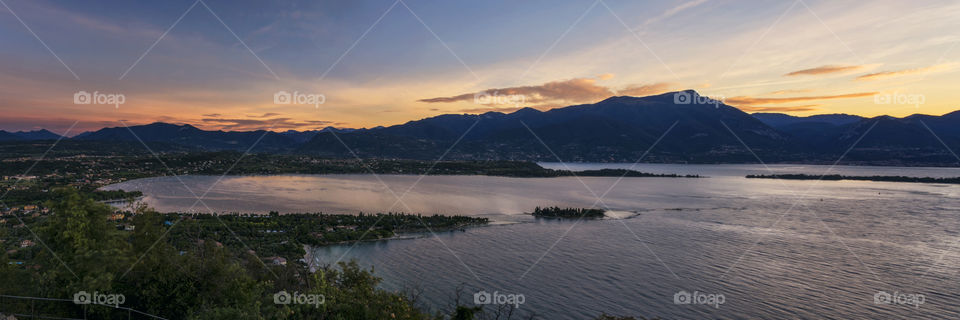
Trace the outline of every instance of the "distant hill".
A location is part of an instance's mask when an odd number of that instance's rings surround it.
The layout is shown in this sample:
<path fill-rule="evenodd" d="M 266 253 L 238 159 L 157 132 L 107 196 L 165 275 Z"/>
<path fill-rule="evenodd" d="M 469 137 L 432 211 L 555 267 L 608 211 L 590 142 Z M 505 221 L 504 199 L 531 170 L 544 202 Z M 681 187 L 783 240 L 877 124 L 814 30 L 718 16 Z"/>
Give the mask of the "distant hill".
<path fill-rule="evenodd" d="M 6 131 L 0 130 L 0 141 L 15 141 L 24 140 L 23 138 L 13 133 L 8 132 Z"/>
<path fill-rule="evenodd" d="M 190 125 L 179 125 L 163 123 L 154 123 L 146 125 L 123 127 L 106 128 L 91 132 L 82 133 L 72 139 L 77 140 L 120 141 L 137 141 L 138 137 L 145 142 L 158 142 L 182 145 L 203 150 L 230 150 L 245 151 L 252 146 L 254 146 L 253 152 L 282 152 L 292 149 L 298 144 L 295 138 L 286 135 L 282 133 L 268 132 L 262 130 L 241 132 L 205 131 Z"/>
<path fill-rule="evenodd" d="M 751 115 L 764 123 L 772 127 L 777 128 L 798 124 L 811 123 L 823 123 L 836 126 L 841 126 L 857 122 L 865 118 L 856 115 L 838 114 L 832 114 L 816 115 L 801 117 L 778 113 L 754 113 Z"/>
<path fill-rule="evenodd" d="M 832 163 L 859 141 L 844 159 L 847 163 L 889 165 L 956 165 L 958 161 L 942 144 L 960 152 L 960 111 L 941 116 L 917 115 L 901 118 L 886 116 L 871 118 L 840 114 L 801 117 L 772 113 L 747 114 L 736 108 L 722 104 L 684 104 L 674 102 L 677 95 L 698 95 L 693 90 L 643 97 L 614 96 L 596 103 L 578 105 L 544 111 L 527 108 L 510 113 L 490 112 L 482 114 L 446 114 L 392 126 L 367 129 L 338 129 L 330 127 L 319 130 L 275 132 L 255 131 L 238 132 L 208 131 L 191 126 L 160 123 L 139 126 L 107 128 L 78 135 L 69 141 L 137 142 L 131 131 L 146 142 L 172 150 L 226 150 L 245 151 L 262 137 L 252 151 L 263 153 L 288 153 L 330 157 L 437 159 L 443 155 L 447 159 L 557 161 L 557 156 L 564 161 L 605 162 L 634 162 L 649 151 L 644 160 L 653 162 L 732 163 L 756 162 L 757 156 L 765 162 Z M 26 139 L 11 133 L 0 131 L 0 141 L 15 141 Z M 670 132 L 657 141 L 672 126 Z"/>
<path fill-rule="evenodd" d="M 60 138 L 60 135 L 56 134 L 45 129 L 40 129 L 42 130 L 28 131 L 9 132 L 0 130 L 0 141 L 18 141 L 22 140 L 26 141 L 41 140 L 56 140 Z"/>
<path fill-rule="evenodd" d="M 61 138 L 61 136 L 48 130 L 44 129 L 29 131 L 20 131 L 13 133 L 25 140 L 56 140 Z"/>
<path fill-rule="evenodd" d="M 790 136 L 799 144 L 795 147 L 808 147 L 808 150 L 822 152 L 824 147 L 838 148 L 836 138 L 848 130 L 850 125 L 863 121 L 865 118 L 859 116 L 843 114 L 829 114 L 800 117 L 777 113 L 754 113 L 752 116 L 778 131 Z"/>
<path fill-rule="evenodd" d="M 310 140 L 319 132 L 319 130 L 301 131 L 289 130 L 284 132 L 280 132 L 280 134 L 291 139 L 297 143 L 303 143 Z"/>

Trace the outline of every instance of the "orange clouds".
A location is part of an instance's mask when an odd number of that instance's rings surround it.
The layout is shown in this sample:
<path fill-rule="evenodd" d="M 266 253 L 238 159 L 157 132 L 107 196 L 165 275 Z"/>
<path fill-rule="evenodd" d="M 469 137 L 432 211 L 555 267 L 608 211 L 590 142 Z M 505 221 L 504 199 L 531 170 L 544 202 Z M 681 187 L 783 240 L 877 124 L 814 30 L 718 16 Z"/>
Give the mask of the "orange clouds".
<path fill-rule="evenodd" d="M 314 120 L 307 120 L 301 121 L 288 118 L 258 119 L 226 118 L 201 118 L 202 126 L 209 127 L 213 127 L 221 130 L 232 131 L 263 130 L 279 131 L 282 130 L 315 130 L 327 126 L 336 124 L 330 121 Z"/>
<path fill-rule="evenodd" d="M 877 92 L 863 92 L 859 93 L 855 93 L 838 95 L 818 96 L 804 96 L 796 97 L 774 98 L 762 98 L 742 96 L 733 97 L 725 99 L 724 102 L 731 105 L 743 105 L 748 106 L 770 104 L 776 104 L 800 102 L 806 101 L 851 98 L 873 96 Z"/>
<path fill-rule="evenodd" d="M 460 112 L 472 114 L 480 114 L 490 112 L 511 113 L 516 111 L 522 109 L 522 107 L 505 107 L 501 108 L 493 107 L 487 108 L 476 108 L 464 109 L 460 110 Z"/>
<path fill-rule="evenodd" d="M 775 95 L 779 95 L 791 93 L 808 93 L 813 91 L 814 90 L 806 89 L 795 89 L 793 90 L 781 90 L 770 92 L 769 94 Z"/>
<path fill-rule="evenodd" d="M 538 104 L 534 108 L 544 110 L 576 103 L 595 102 L 616 95 L 646 96 L 669 91 L 673 84 L 665 83 L 657 83 L 642 85 L 632 85 L 620 90 L 614 90 L 609 87 L 596 84 L 597 79 L 604 80 L 613 78 L 613 74 L 603 74 L 593 78 L 578 78 L 567 80 L 549 82 L 539 85 L 487 89 L 487 90 L 445 97 L 440 97 L 417 100 L 420 102 L 433 103 L 443 103 L 466 102 L 479 104 L 485 107 L 463 109 L 462 112 L 473 113 L 480 113 L 492 111 L 501 112 L 513 112 L 531 104 Z M 496 107 L 497 103 L 503 106 Z"/>
<path fill-rule="evenodd" d="M 654 83 L 654 84 L 634 86 L 630 86 L 624 89 L 620 90 L 616 93 L 620 95 L 639 96 L 644 96 L 657 94 L 661 93 L 668 92 L 673 85 L 669 83 Z"/>
<path fill-rule="evenodd" d="M 906 75 L 915 74 L 925 74 L 946 71 L 954 68 L 958 64 L 954 63 L 948 63 L 944 64 L 941 64 L 928 67 L 891 71 L 887 71 L 867 74 L 857 77 L 856 80 L 875 80 Z"/>
<path fill-rule="evenodd" d="M 570 102 L 579 102 L 599 100 L 610 96 L 615 93 L 608 88 L 596 84 L 596 79 L 588 78 L 577 78 L 568 80 L 550 82 L 540 85 L 490 89 L 478 92 L 462 94 L 454 96 L 423 99 L 417 101 L 431 103 L 446 103 L 466 101 L 474 101 L 475 97 L 482 95 L 523 96 L 525 102 L 532 103 L 555 100 Z"/>
<path fill-rule="evenodd" d="M 814 68 L 800 70 L 788 73 L 783 76 L 813 75 L 817 75 L 837 73 L 856 70 L 863 68 L 864 66 L 857 65 L 849 66 L 841 66 L 827 65 Z"/>
<path fill-rule="evenodd" d="M 819 104 L 810 104 L 787 106 L 757 106 L 759 105 L 784 104 L 809 101 L 854 98 L 872 96 L 877 92 L 862 92 L 837 95 L 803 96 L 776 98 L 766 98 L 742 96 L 731 97 L 724 100 L 725 103 L 736 106 L 739 109 L 746 112 L 805 112 L 818 110 Z M 778 90 L 769 94 L 780 95 L 788 93 L 793 93 L 810 92 L 811 90 L 802 89 L 804 90 Z"/>

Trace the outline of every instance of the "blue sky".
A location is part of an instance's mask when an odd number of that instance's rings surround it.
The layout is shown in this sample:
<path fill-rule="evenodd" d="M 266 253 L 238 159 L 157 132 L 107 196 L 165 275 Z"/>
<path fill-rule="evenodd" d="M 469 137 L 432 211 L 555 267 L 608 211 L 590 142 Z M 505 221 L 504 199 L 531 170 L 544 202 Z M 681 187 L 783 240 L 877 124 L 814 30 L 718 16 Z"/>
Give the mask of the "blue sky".
<path fill-rule="evenodd" d="M 786 112 L 800 115 L 839 112 L 866 115 L 941 114 L 958 109 L 957 74 L 960 4 L 954 1 L 734 1 L 712 0 L 649 1 L 424 1 L 420 0 L 298 1 L 68 1 L 4 0 L 0 10 L 0 110 L 0 129 L 19 130 L 44 127 L 62 131 L 78 120 L 78 131 L 119 125 L 119 119 L 135 123 L 165 121 L 232 130 L 270 128 L 276 130 L 317 128 L 327 125 L 357 127 L 395 124 L 444 113 L 511 111 L 521 107 L 549 108 L 596 101 L 612 95 L 642 95 L 691 88 L 748 111 Z M 126 96 L 123 106 L 75 104 L 71 98 L 78 91 L 116 93 Z M 325 103 L 320 106 L 276 105 L 272 95 L 280 91 L 325 95 Z M 470 95 L 493 91 L 525 97 L 522 104 L 499 105 L 477 104 Z M 883 103 L 878 97 L 923 97 L 923 103 Z"/>

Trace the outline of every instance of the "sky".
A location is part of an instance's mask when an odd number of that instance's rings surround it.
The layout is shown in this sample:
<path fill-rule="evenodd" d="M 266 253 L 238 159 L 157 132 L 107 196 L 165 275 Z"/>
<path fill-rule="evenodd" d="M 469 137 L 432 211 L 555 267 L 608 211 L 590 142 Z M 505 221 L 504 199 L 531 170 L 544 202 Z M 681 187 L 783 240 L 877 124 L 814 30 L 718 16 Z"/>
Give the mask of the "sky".
<path fill-rule="evenodd" d="M 642 96 L 690 88 L 748 112 L 781 112 L 799 116 L 832 113 L 904 116 L 917 113 L 939 115 L 960 109 L 960 47 L 960 1 L 673 0 L 655 1 L 594 0 L 456 1 L 396 0 L 317 0 L 245 1 L 241 0 L 99 1 L 0 0 L 0 129 L 11 131 L 45 128 L 68 136 L 105 127 L 162 122 L 191 124 L 204 129 L 237 130 L 310 130 L 329 126 L 354 128 L 392 125 L 447 113 L 511 112 L 526 106 L 542 110 L 597 101 L 616 95 Z"/>

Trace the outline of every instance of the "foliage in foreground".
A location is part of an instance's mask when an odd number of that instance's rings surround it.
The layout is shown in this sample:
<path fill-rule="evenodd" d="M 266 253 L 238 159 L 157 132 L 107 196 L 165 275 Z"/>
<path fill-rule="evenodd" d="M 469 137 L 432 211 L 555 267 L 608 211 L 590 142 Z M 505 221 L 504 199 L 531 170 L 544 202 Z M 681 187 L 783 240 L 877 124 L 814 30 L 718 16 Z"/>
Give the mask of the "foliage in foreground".
<path fill-rule="evenodd" d="M 0 303 L 0 314 L 18 313 L 54 317 L 112 319 L 145 318 L 129 309 L 170 319 L 481 319 L 504 319 L 501 312 L 485 313 L 483 308 L 459 305 L 459 300 L 448 313 L 431 314 L 420 309 L 414 297 L 379 289 L 381 279 L 355 262 L 342 262 L 335 266 L 324 266 L 312 273 L 300 262 L 283 265 L 269 265 L 251 252 L 198 237 L 187 245 L 176 245 L 165 236 L 169 228 L 163 215 L 140 206 L 134 219 L 135 231 L 120 231 L 108 219 L 113 209 L 71 189 L 57 190 L 57 200 L 48 204 L 53 214 L 31 226 L 41 243 L 14 253 L 0 252 L 0 294 L 5 296 Z M 124 301 L 118 306 L 76 304 L 70 301 L 39 301 L 14 298 L 9 296 L 71 299 L 79 292 L 124 296 Z M 276 304 L 274 298 L 278 292 L 322 296 L 323 304 Z M 603 314 L 602 320 L 631 318 L 612 318 Z"/>
<path fill-rule="evenodd" d="M 217 242 L 198 239 L 186 247 L 175 247 L 164 238 L 165 229 L 163 216 L 142 207 L 134 220 L 135 232 L 119 231 L 108 219 L 113 209 L 103 204 L 82 196 L 74 190 L 59 190 L 58 201 L 49 204 L 54 214 L 32 227 L 49 250 L 40 245 L 23 249 L 14 260 L 5 251 L 0 258 L 0 295 L 72 299 L 76 293 L 123 294 L 125 301 L 119 306 L 171 319 L 431 319 L 439 317 L 421 312 L 407 296 L 378 289 L 380 279 L 353 262 L 323 267 L 311 274 L 302 263 L 292 263 L 286 266 L 269 266 L 251 253 L 226 247 Z M 110 319 L 127 319 L 128 311 L 111 306 L 75 304 L 69 301 L 42 302 L 5 298 L 1 312 L 67 317 L 84 317 Z M 325 303 L 317 305 L 274 304 L 274 294 L 281 291 L 293 293 L 323 295 Z"/>

